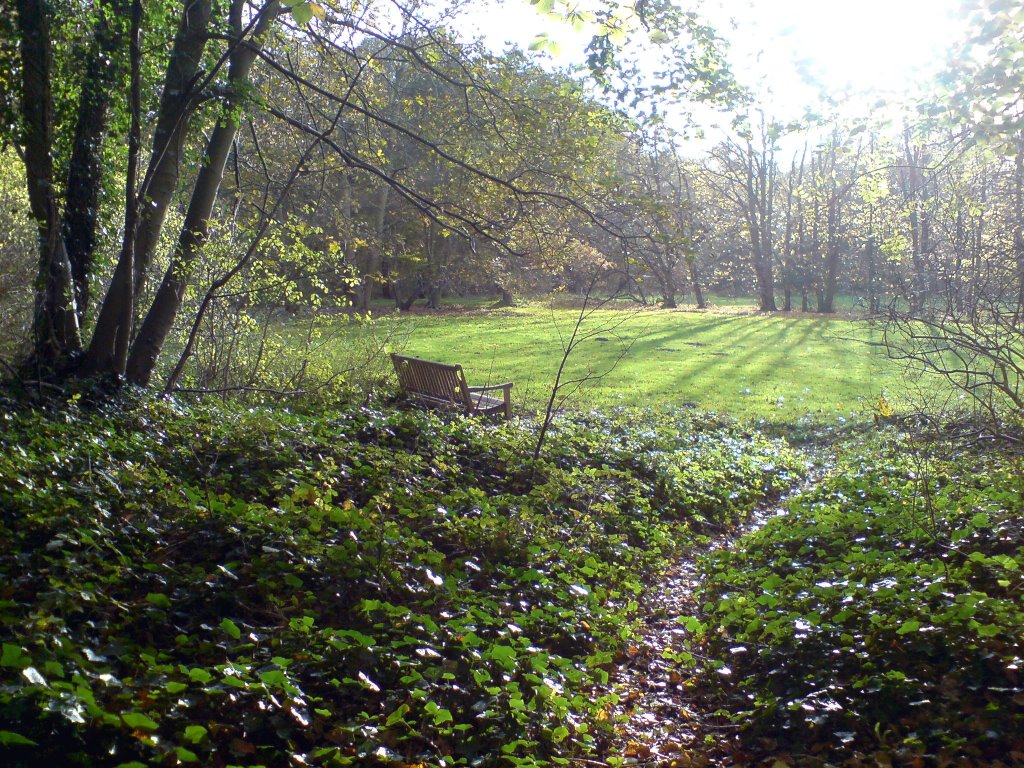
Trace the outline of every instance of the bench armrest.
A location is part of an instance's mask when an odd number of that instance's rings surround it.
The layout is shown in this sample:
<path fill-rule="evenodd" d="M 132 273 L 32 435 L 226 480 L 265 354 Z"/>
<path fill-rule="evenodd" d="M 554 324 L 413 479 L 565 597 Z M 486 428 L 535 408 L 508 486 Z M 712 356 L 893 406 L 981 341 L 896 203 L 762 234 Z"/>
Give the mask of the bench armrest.
<path fill-rule="evenodd" d="M 512 381 L 506 383 L 476 387 L 468 387 L 469 392 L 479 392 L 490 391 L 499 389 L 503 389 L 507 391 L 511 389 L 513 385 Z"/>

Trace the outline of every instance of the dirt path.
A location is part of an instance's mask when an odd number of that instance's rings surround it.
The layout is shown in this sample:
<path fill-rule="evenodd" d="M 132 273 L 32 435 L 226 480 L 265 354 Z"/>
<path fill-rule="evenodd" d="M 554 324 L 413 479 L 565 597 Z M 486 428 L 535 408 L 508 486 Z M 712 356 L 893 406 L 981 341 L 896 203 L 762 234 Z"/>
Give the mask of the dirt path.
<path fill-rule="evenodd" d="M 651 591 L 648 602 L 650 619 L 640 641 L 627 649 L 626 658 L 613 677 L 613 687 L 621 698 L 615 714 L 626 718 L 607 756 L 623 758 L 625 766 L 649 766 L 653 768 L 683 768 L 725 765 L 746 765 L 733 738 L 738 728 L 700 702 L 699 681 L 687 675 L 687 666 L 676 661 L 680 654 L 693 653 L 691 634 L 684 621 L 701 613 L 696 597 L 701 575 L 697 560 L 704 553 L 733 545 L 738 539 L 762 526 L 771 518 L 786 514 L 786 501 L 819 483 L 830 462 L 818 461 L 805 479 L 780 499 L 763 505 L 757 509 L 746 524 L 734 531 L 714 539 L 708 547 L 692 553 L 672 566 L 661 583 Z"/>

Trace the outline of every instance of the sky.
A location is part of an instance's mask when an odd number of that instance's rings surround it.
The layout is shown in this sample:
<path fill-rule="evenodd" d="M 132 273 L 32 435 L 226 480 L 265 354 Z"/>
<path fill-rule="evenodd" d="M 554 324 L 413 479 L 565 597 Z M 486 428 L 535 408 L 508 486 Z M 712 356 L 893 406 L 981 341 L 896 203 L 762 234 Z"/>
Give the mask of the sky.
<path fill-rule="evenodd" d="M 722 34 L 732 42 L 734 65 L 739 76 L 752 88 L 759 82 L 778 100 L 780 109 L 789 109 L 815 99 L 821 87 L 837 96 L 868 91 L 897 94 L 908 90 L 915 83 L 939 72 L 945 60 L 945 54 L 958 39 L 962 25 L 955 14 L 960 0 L 747 0 L 743 2 L 718 1 L 705 6 L 716 21 L 734 17 L 736 28 L 721 22 Z"/>
<path fill-rule="evenodd" d="M 730 61 L 739 80 L 754 91 L 776 119 L 795 119 L 820 102 L 822 91 L 860 110 L 867 99 L 850 98 L 854 94 L 896 95 L 911 90 L 912 84 L 940 71 L 948 49 L 957 40 L 962 25 L 955 15 L 960 0 L 705 0 L 698 5 L 731 44 Z M 539 32 L 546 32 L 559 41 L 562 52 L 554 61 L 562 65 L 581 60 L 578 54 L 586 44 L 586 36 L 574 34 L 569 27 L 541 17 L 526 0 L 505 0 L 499 3 L 480 3 L 470 15 L 467 28 L 477 31 L 491 48 L 500 49 L 509 41 L 526 48 Z"/>

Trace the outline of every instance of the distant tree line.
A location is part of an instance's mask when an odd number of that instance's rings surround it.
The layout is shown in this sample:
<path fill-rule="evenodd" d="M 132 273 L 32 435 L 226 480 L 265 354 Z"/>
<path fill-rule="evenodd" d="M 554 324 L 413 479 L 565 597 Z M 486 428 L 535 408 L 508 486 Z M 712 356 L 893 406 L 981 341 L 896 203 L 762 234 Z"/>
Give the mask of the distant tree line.
<path fill-rule="evenodd" d="M 433 308 L 447 295 L 491 294 L 507 305 L 519 294 L 586 287 L 600 270 L 608 289 L 672 308 L 687 300 L 703 308 L 709 291 L 753 295 L 762 311 L 836 312 L 841 296 L 853 297 L 854 307 L 910 328 L 939 317 L 1017 327 L 1024 310 L 1024 136 L 1019 83 L 998 75 L 1012 65 L 1019 22 L 998 0 L 977 1 L 964 48 L 985 53 L 963 59 L 894 121 L 818 117 L 782 125 L 744 100 L 722 59 L 722 42 L 696 17 L 664 3 L 615 6 L 568 21 L 593 27 L 588 78 L 552 69 L 521 50 L 496 53 L 456 38 L 447 22 L 457 9 L 373 2 L 343 8 L 315 2 L 176 2 L 17 0 L 0 45 L 3 164 L 0 174 L 2 348 L 9 368 L 52 377 L 108 376 L 145 384 L 161 369 L 173 385 L 211 342 L 225 367 L 239 356 L 223 353 L 224 338 L 266 338 L 272 310 L 366 313 L 381 299 L 400 310 L 419 302 Z M 737 111 L 733 134 L 698 158 L 651 106 L 683 97 L 732 104 Z M 631 54 L 637 46 L 663 51 L 661 77 L 639 76 Z"/>

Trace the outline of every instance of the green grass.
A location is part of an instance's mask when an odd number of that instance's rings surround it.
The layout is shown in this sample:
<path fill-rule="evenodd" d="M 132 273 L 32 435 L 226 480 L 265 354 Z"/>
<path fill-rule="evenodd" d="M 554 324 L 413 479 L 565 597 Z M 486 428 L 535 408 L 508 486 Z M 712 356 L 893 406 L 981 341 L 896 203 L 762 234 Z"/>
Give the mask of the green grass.
<path fill-rule="evenodd" d="M 744 419 L 791 422 L 805 416 L 818 421 L 868 414 L 881 392 L 897 403 L 906 388 L 901 375 L 880 347 L 865 342 L 878 341 L 864 324 L 842 318 L 653 310 L 634 312 L 617 310 L 593 312 L 582 329 L 594 337 L 582 343 L 568 364 L 568 378 L 610 372 L 588 383 L 568 404 L 577 407 L 624 405 L 677 405 L 687 403 Z M 579 310 L 535 304 L 508 310 L 475 310 L 379 317 L 377 333 L 392 333 L 390 348 L 414 356 L 463 365 L 471 385 L 513 381 L 516 407 L 539 407 L 549 395 L 562 355 L 562 341 L 570 337 Z M 355 326 L 338 319 L 333 351 L 340 363 L 350 349 Z M 615 361 L 628 345 L 624 358 L 616 365 Z"/>

